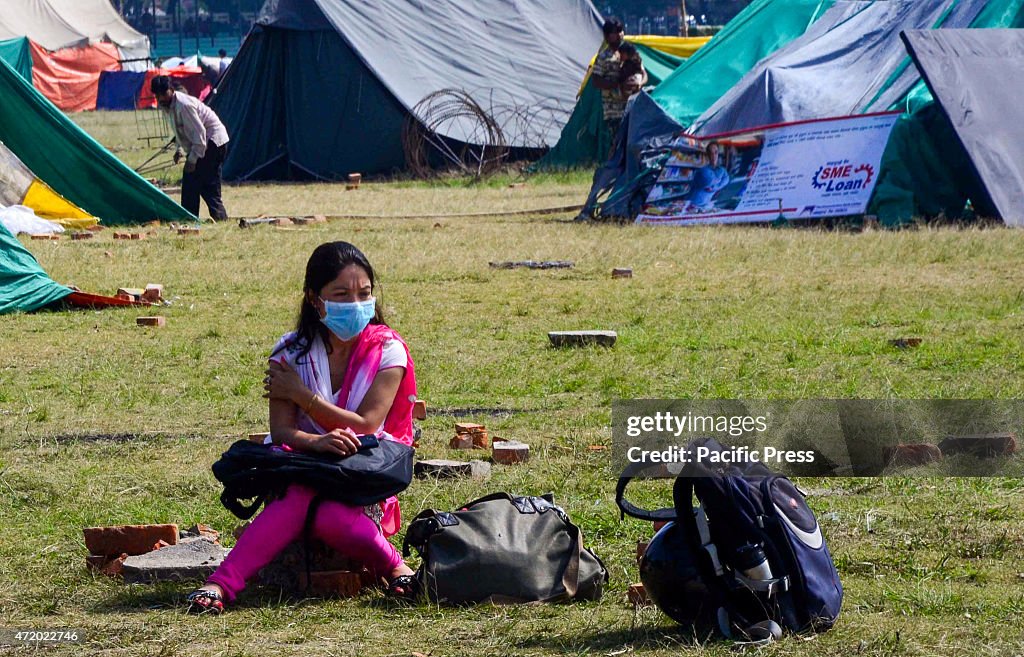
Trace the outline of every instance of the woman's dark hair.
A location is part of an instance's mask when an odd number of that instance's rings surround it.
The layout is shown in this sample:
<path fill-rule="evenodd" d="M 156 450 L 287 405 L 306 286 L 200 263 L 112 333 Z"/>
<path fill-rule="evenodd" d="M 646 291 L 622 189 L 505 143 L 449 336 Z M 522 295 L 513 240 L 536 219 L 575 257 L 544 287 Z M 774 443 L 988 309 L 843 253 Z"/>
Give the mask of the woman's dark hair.
<path fill-rule="evenodd" d="M 624 31 L 624 26 L 621 20 L 615 17 L 611 17 L 606 19 L 603 25 L 603 33 L 604 35 L 622 32 Z"/>
<path fill-rule="evenodd" d="M 375 308 L 375 314 L 369 323 L 376 324 L 385 324 L 376 283 L 374 270 L 364 254 L 352 244 L 342 241 L 323 243 L 313 251 L 307 263 L 303 287 L 303 294 L 296 329 L 296 343 L 299 347 L 298 359 L 308 354 L 316 336 L 320 336 L 330 353 L 329 329 L 321 322 L 319 314 L 310 301 L 310 296 L 317 297 L 323 287 L 335 279 L 343 269 L 354 264 L 365 270 L 378 303 Z"/>

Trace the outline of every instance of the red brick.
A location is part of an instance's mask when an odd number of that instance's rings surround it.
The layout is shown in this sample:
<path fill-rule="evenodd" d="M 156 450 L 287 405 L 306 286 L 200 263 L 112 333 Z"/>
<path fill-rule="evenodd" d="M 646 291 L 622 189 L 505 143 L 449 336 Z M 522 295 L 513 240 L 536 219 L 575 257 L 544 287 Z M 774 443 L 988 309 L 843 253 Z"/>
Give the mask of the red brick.
<path fill-rule="evenodd" d="M 472 432 L 472 447 L 475 449 L 488 449 L 490 445 L 488 438 L 488 432 L 484 429 L 483 429 Z"/>
<path fill-rule="evenodd" d="M 648 547 L 650 541 L 642 540 L 638 540 L 636 546 L 636 558 L 638 563 L 642 558 Z"/>
<path fill-rule="evenodd" d="M 999 456 L 1007 456 L 1016 452 L 1016 437 L 1014 433 L 995 433 L 989 434 L 962 436 L 949 436 L 938 444 L 944 454 L 966 454 L 981 458 L 989 458 Z"/>
<path fill-rule="evenodd" d="M 166 323 L 166 318 L 162 316 L 150 316 L 146 317 L 139 317 L 135 319 L 138 326 L 153 327 L 163 327 Z"/>
<path fill-rule="evenodd" d="M 95 224 L 87 227 L 86 230 L 93 232 L 98 232 L 106 229 L 105 228 L 105 227 L 99 224 Z"/>
<path fill-rule="evenodd" d="M 147 233 L 130 233 L 128 239 L 133 240 L 143 240 L 148 238 Z"/>
<path fill-rule="evenodd" d="M 456 423 L 455 426 L 456 433 L 472 433 L 473 431 L 485 429 L 483 425 L 472 423 Z"/>
<path fill-rule="evenodd" d="M 506 465 L 510 465 L 524 462 L 529 459 L 529 445 L 517 441 L 507 440 L 505 441 L 495 442 L 492 448 L 492 457 L 495 462 Z"/>
<path fill-rule="evenodd" d="M 413 418 L 417 420 L 426 420 L 426 402 L 422 400 L 416 400 L 413 407 Z"/>
<path fill-rule="evenodd" d="M 309 589 L 310 593 L 320 596 L 331 597 L 355 597 L 359 595 L 363 585 L 363 579 L 360 572 L 345 570 L 338 570 L 334 571 L 322 571 L 310 573 L 310 584 Z M 306 572 L 299 572 L 299 584 L 300 588 L 306 589 Z"/>
<path fill-rule="evenodd" d="M 178 227 L 176 231 L 178 235 L 188 236 L 191 235 L 200 235 L 200 228 L 196 227 Z"/>
<path fill-rule="evenodd" d="M 650 605 L 651 601 L 647 594 L 644 585 L 641 583 L 630 585 L 628 592 L 628 597 L 630 601 L 635 607 L 646 606 Z"/>
<path fill-rule="evenodd" d="M 83 532 L 86 545 L 91 555 L 119 555 L 123 553 L 130 555 L 139 555 L 149 553 L 155 544 L 162 540 L 166 541 L 168 545 L 175 545 L 178 541 L 178 528 L 176 524 L 161 524 L 159 525 L 129 525 L 85 528 Z"/>
<path fill-rule="evenodd" d="M 145 289 L 141 295 L 141 299 L 152 303 L 156 303 L 162 301 L 163 285 L 159 284 L 150 283 L 152 284 L 147 284 Z"/>
<path fill-rule="evenodd" d="M 606 451 L 609 447 L 605 445 L 589 445 L 588 448 L 589 451 L 594 452 Z"/>
<path fill-rule="evenodd" d="M 130 233 L 124 232 L 114 232 L 113 235 L 113 239 L 130 239 Z"/>
<path fill-rule="evenodd" d="M 47 233 L 48 234 L 33 234 L 29 236 L 33 240 L 58 240 L 60 239 L 59 235 Z"/>
<path fill-rule="evenodd" d="M 473 439 L 472 434 L 464 433 L 457 433 L 450 441 L 449 446 L 453 449 L 473 449 Z"/>
<path fill-rule="evenodd" d="M 884 460 L 887 466 L 917 466 L 939 461 L 943 458 L 943 453 L 936 445 L 926 444 L 903 444 L 885 448 L 883 455 Z"/>
<path fill-rule="evenodd" d="M 75 241 L 91 239 L 95 237 L 94 233 L 90 232 L 76 232 L 71 234 L 71 239 Z"/>

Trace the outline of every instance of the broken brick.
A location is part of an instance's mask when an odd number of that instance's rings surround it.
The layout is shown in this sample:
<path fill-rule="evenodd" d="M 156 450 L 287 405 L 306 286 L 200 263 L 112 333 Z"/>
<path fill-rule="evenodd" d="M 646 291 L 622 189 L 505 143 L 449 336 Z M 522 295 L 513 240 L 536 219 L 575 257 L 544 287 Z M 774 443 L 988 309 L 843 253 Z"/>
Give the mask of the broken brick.
<path fill-rule="evenodd" d="M 611 274 L 612 278 L 631 278 L 634 271 L 630 268 L 613 268 Z"/>
<path fill-rule="evenodd" d="M 58 240 L 61 238 L 56 234 L 48 233 L 46 234 L 31 234 L 30 237 L 33 240 Z"/>
<path fill-rule="evenodd" d="M 426 420 L 426 402 L 422 400 L 416 400 L 413 406 L 413 411 L 412 413 L 413 419 L 420 420 Z"/>
<path fill-rule="evenodd" d="M 127 525 L 104 527 L 93 527 L 83 529 L 84 540 L 91 555 L 119 555 L 123 553 L 130 555 L 140 555 L 150 552 L 155 544 L 162 540 L 166 541 L 168 545 L 175 545 L 178 541 L 178 528 L 176 524 L 158 524 L 156 525 Z"/>
<path fill-rule="evenodd" d="M 75 232 L 70 235 L 72 240 L 75 241 L 91 239 L 95 237 L 94 233 L 90 232 Z"/>
<path fill-rule="evenodd" d="M 456 433 L 450 441 L 449 446 L 453 449 L 473 449 L 473 435 L 466 433 Z"/>
<path fill-rule="evenodd" d="M 485 429 L 483 425 L 472 423 L 456 423 L 455 426 L 456 433 L 472 433 L 473 431 Z"/>
<path fill-rule="evenodd" d="M 887 466 L 918 466 L 939 461 L 943 458 L 943 454 L 939 447 L 929 444 L 902 444 L 891 447 L 886 447 L 882 455 Z"/>
<path fill-rule="evenodd" d="M 636 607 L 648 606 L 652 603 L 642 583 L 630 585 L 628 592 L 628 597 L 630 602 Z"/>
<path fill-rule="evenodd" d="M 477 449 L 486 449 L 489 447 L 488 434 L 485 428 L 474 431 L 470 434 L 472 438 L 472 448 Z"/>
<path fill-rule="evenodd" d="M 140 296 L 142 300 L 154 303 L 160 302 L 162 300 L 163 286 L 162 284 L 148 284 Z"/>
<path fill-rule="evenodd" d="M 188 236 L 189 235 L 200 235 L 200 228 L 196 227 L 178 227 L 176 231 L 178 235 Z"/>
<path fill-rule="evenodd" d="M 166 318 L 162 316 L 149 316 L 145 317 L 139 317 L 135 319 L 138 326 L 151 327 L 163 327 L 166 323 Z"/>
<path fill-rule="evenodd" d="M 113 235 L 113 239 L 130 239 L 130 233 L 124 232 L 114 232 Z"/>
<path fill-rule="evenodd" d="M 345 570 L 338 570 L 334 571 L 327 571 L 311 572 L 307 588 L 306 572 L 299 572 L 299 586 L 315 595 L 327 597 L 340 597 L 345 598 L 358 596 L 363 586 L 363 578 L 360 572 Z"/>

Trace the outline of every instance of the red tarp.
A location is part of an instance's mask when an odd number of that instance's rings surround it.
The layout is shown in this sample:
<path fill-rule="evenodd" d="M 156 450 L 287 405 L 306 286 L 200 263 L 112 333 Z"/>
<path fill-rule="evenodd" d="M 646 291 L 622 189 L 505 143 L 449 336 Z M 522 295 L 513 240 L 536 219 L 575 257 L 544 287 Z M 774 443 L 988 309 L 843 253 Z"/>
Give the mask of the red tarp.
<path fill-rule="evenodd" d="M 67 112 L 94 110 L 96 105 L 100 72 L 105 70 L 116 71 L 121 70 L 119 52 L 115 45 L 108 43 L 97 43 L 84 48 L 67 48 L 56 51 L 48 51 L 30 39 L 30 47 L 33 63 L 33 86 L 59 108 Z"/>
<path fill-rule="evenodd" d="M 170 76 L 176 81 L 181 83 L 189 94 L 197 98 L 203 98 L 203 92 L 209 85 L 209 81 L 202 75 L 202 69 L 198 67 L 179 66 L 171 69 L 155 68 L 147 71 L 138 100 L 137 108 L 153 108 L 157 106 L 156 101 L 150 90 L 150 82 L 152 78 L 161 75 Z"/>

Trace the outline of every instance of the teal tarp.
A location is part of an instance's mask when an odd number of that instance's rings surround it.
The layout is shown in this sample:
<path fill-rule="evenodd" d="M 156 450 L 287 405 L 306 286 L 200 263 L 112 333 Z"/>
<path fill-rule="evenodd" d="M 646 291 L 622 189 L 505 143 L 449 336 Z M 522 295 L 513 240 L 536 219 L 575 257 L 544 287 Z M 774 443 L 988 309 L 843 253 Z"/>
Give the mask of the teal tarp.
<path fill-rule="evenodd" d="M 833 0 L 755 0 L 735 17 L 703 47 L 683 63 L 650 95 L 666 113 L 682 125 L 687 126 L 720 98 L 762 59 L 803 34 L 816 19 L 833 4 Z"/>
<path fill-rule="evenodd" d="M 53 281 L 45 272 L 34 257 L 4 226 L 0 223 L 0 315 L 15 312 L 30 312 L 66 297 L 72 290 Z"/>
<path fill-rule="evenodd" d="M 32 78 L 32 63 L 31 52 L 29 46 L 29 41 L 25 36 L 7 40 L 0 40 L 0 59 L 6 62 L 27 81 L 31 82 Z"/>

